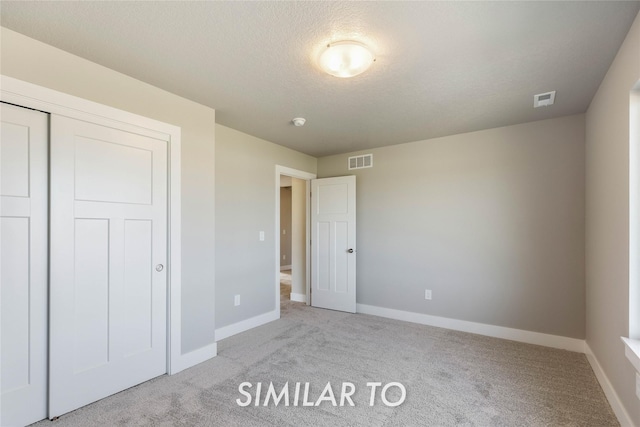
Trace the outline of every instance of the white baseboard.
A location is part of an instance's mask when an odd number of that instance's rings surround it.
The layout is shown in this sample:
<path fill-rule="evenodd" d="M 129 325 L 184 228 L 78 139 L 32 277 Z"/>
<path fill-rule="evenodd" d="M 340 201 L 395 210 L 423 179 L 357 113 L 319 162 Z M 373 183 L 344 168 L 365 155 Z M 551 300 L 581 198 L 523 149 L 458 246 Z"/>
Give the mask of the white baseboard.
<path fill-rule="evenodd" d="M 280 269 L 280 271 L 287 270 L 291 270 L 292 268 L 292 266 L 290 265 L 286 265 L 282 266 L 281 264 Z"/>
<path fill-rule="evenodd" d="M 171 360 L 171 375 L 175 374 L 183 370 L 191 367 L 217 356 L 217 344 L 215 342 L 206 346 L 181 355 L 178 360 Z"/>
<path fill-rule="evenodd" d="M 619 397 L 604 371 L 595 355 L 587 343 L 585 341 L 584 348 L 584 352 L 593 370 L 595 375 L 603 390 L 603 391 L 622 427 L 636 427 L 631 417 L 624 407 Z"/>
<path fill-rule="evenodd" d="M 302 302 L 306 303 L 306 296 L 305 294 L 293 293 L 293 291 L 290 295 L 290 297 L 291 301 Z"/>
<path fill-rule="evenodd" d="M 356 313 L 369 314 L 404 321 L 455 330 L 538 345 L 584 353 L 584 340 L 541 333 L 504 327 L 467 321 L 417 313 L 398 310 L 361 304 L 357 304 Z"/>
<path fill-rule="evenodd" d="M 280 312 L 275 310 L 270 312 L 247 319 L 236 323 L 219 328 L 215 330 L 215 339 L 217 341 L 265 324 L 280 318 Z"/>

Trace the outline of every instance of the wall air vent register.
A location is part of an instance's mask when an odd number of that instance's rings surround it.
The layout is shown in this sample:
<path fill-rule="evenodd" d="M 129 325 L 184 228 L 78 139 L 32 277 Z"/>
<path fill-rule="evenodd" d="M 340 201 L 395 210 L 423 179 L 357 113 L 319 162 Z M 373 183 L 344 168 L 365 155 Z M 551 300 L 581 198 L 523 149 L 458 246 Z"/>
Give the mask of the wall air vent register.
<path fill-rule="evenodd" d="M 373 165 L 373 154 L 364 154 L 366 155 L 354 156 L 348 158 L 348 169 L 350 170 L 366 168 L 371 168 Z"/>

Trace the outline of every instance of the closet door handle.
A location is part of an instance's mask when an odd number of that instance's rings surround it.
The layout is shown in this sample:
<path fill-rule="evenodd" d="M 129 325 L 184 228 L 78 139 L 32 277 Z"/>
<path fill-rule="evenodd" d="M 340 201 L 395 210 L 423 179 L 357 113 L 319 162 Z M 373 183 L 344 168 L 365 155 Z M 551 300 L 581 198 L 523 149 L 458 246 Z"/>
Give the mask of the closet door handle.
<path fill-rule="evenodd" d="M 157 272 L 159 272 L 163 271 L 164 267 L 163 264 L 158 264 L 155 268 Z"/>

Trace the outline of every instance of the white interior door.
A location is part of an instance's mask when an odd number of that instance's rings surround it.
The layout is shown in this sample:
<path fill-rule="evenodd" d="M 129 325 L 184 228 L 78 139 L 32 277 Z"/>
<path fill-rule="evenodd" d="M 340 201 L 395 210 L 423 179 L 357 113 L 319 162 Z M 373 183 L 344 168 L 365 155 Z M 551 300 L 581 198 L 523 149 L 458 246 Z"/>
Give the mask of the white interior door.
<path fill-rule="evenodd" d="M 162 374 L 166 372 L 166 313 L 167 199 L 167 142 L 118 129 L 53 115 L 51 119 L 51 217 L 50 380 L 49 417 L 57 416 Z"/>
<path fill-rule="evenodd" d="M 312 243 L 311 306 L 355 313 L 356 309 L 356 183 L 355 176 L 345 176 L 343 177 L 329 178 L 312 180 L 311 215 Z"/>
<path fill-rule="evenodd" d="M 0 148 L 0 303 L 1 314 L 0 373 L 1 395 L 0 426 L 22 426 L 46 418 L 47 412 L 47 172 L 48 114 L 1 103 Z"/>

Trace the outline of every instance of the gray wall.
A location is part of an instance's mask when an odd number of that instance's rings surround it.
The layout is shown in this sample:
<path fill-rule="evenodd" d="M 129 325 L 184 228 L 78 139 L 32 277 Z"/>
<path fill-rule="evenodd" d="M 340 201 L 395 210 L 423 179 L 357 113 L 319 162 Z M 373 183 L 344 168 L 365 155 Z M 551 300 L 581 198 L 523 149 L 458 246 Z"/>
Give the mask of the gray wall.
<path fill-rule="evenodd" d="M 292 187 L 281 187 L 280 190 L 280 266 L 290 266 L 292 257 L 291 249 L 292 249 Z"/>
<path fill-rule="evenodd" d="M 182 345 L 182 352 L 186 353 L 214 342 L 214 223 L 214 196 L 215 110 L 180 97 L 12 31 L 1 28 L 2 74 L 106 105 L 179 126 L 182 130 Z"/>
<path fill-rule="evenodd" d="M 279 165 L 312 173 L 316 172 L 317 159 L 220 125 L 216 125 L 216 154 L 215 158 L 216 182 L 215 194 L 216 202 L 215 224 L 216 228 L 216 328 L 222 327 L 275 310 L 275 267 L 278 255 L 275 248 L 275 202 L 279 184 L 276 180 L 275 166 Z M 241 305 L 234 308 L 233 301 L 235 294 L 241 294 Z M 265 231 L 265 241 L 259 241 L 259 231 Z"/>
<path fill-rule="evenodd" d="M 619 336 L 629 336 L 629 207 L 629 106 L 631 89 L 640 79 L 640 16 L 639 14 L 586 113 L 586 181 L 587 193 L 586 216 L 586 283 L 587 303 L 586 307 L 587 342 L 635 423 L 640 426 L 640 405 L 635 395 L 635 372 L 624 354 L 624 348 Z"/>
<path fill-rule="evenodd" d="M 584 115 L 579 115 L 363 151 L 355 154 L 374 153 L 374 168 L 347 171 L 347 157 L 353 153 L 318 159 L 318 177 L 357 174 L 357 303 L 583 339 L 585 332 L 584 251 Z M 433 301 L 424 300 L 424 289 L 433 290 Z"/>

